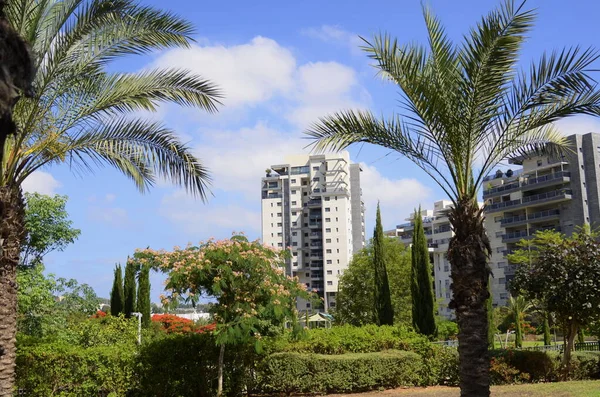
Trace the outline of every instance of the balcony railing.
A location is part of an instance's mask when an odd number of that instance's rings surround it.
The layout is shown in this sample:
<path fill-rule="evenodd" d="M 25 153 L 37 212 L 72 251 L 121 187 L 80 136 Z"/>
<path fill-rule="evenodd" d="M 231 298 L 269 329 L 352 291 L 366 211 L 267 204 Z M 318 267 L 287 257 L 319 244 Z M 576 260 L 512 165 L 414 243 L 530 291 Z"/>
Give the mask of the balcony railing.
<path fill-rule="evenodd" d="M 509 217 L 501 219 L 501 225 L 503 226 L 509 224 L 521 222 L 528 220 L 526 215 L 520 215 L 518 216 Z"/>
<path fill-rule="evenodd" d="M 486 211 L 495 211 L 504 208 L 514 207 L 522 204 L 526 204 L 533 203 L 541 201 L 541 202 L 561 196 L 572 195 L 572 189 L 560 189 L 530 196 L 526 196 L 521 199 L 512 200 L 498 203 L 491 204 L 486 207 Z"/>
<path fill-rule="evenodd" d="M 543 183 L 549 181 L 562 179 L 566 177 L 570 177 L 570 172 L 566 171 L 559 171 L 559 172 L 527 179 L 520 182 L 513 182 L 509 184 L 499 186 L 489 189 L 483 191 L 483 196 L 488 196 L 493 194 L 515 189 L 522 187 L 530 186 Z"/>
<path fill-rule="evenodd" d="M 543 218 L 552 217 L 560 214 L 560 210 L 556 209 L 552 209 L 554 210 L 549 210 L 537 212 L 536 213 L 528 214 L 528 220 L 533 220 Z"/>
<path fill-rule="evenodd" d="M 304 207 L 318 207 L 322 205 L 322 200 L 320 199 L 312 199 L 310 200 L 304 204 Z"/>
<path fill-rule="evenodd" d="M 263 192 L 262 198 L 264 199 L 281 198 L 282 198 L 282 194 L 278 193 L 274 193 L 264 194 Z"/>
<path fill-rule="evenodd" d="M 309 222 L 309 227 L 313 228 L 318 227 L 318 228 L 322 227 L 322 222 Z"/>
<path fill-rule="evenodd" d="M 529 235 L 526 229 L 521 231 L 513 232 L 504 234 L 502 237 L 502 240 L 503 242 L 507 240 L 520 238 L 524 238 L 528 236 Z"/>

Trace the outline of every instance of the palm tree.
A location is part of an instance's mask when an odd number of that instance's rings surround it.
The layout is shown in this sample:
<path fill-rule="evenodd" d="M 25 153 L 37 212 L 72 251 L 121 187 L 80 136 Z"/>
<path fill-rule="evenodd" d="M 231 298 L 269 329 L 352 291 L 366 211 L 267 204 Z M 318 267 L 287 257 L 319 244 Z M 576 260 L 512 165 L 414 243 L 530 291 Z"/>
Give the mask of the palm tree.
<path fill-rule="evenodd" d="M 589 74 L 590 65 L 599 57 L 594 50 L 574 48 L 543 55 L 540 60 L 520 73 L 516 66 L 521 47 L 534 22 L 535 13 L 507 1 L 483 18 L 458 46 L 451 42 L 440 22 L 426 6 L 423 11 L 429 38 L 428 48 L 418 44 L 400 45 L 386 34 L 378 35 L 364 47 L 382 76 L 396 84 L 401 92 L 403 112 L 386 118 L 378 117 L 367 111 L 342 111 L 321 119 L 307 131 L 315 151 L 341 150 L 354 143 L 369 143 L 382 146 L 410 159 L 423 170 L 440 186 L 453 202 L 449 217 L 454 233 L 448 252 L 451 268 L 453 298 L 450 305 L 455 311 L 459 325 L 460 387 L 463 396 L 489 396 L 489 361 L 487 349 L 487 321 L 485 301 L 489 295 L 488 287 L 490 245 L 483 226 L 483 209 L 477 205 L 477 195 L 483 179 L 503 160 L 512 156 L 537 151 L 555 154 L 568 150 L 566 141 L 552 124 L 559 119 L 576 114 L 600 114 L 600 94 Z"/>
<path fill-rule="evenodd" d="M 11 395 L 14 373 L 16 306 L 15 270 L 19 259 L 20 243 L 25 233 L 23 219 L 23 201 L 20 186 L 27 177 L 40 168 L 66 162 L 77 173 L 91 172 L 96 166 L 110 165 L 129 177 L 143 193 L 152 186 L 157 177 L 169 179 L 203 200 L 206 196 L 209 177 L 206 169 L 179 140 L 174 132 L 159 123 L 143 120 L 139 111 L 154 111 L 159 104 L 166 102 L 195 107 L 213 112 L 218 104 L 219 92 L 211 83 L 189 72 L 174 69 L 148 70 L 135 73 L 108 72 L 107 67 L 113 60 L 134 54 L 145 54 L 165 48 L 188 46 L 195 29 L 188 22 L 167 12 L 135 4 L 132 0 L 13 0 L 4 8 L 7 18 L 17 32 L 31 45 L 36 73 L 33 98 L 21 100 L 14 109 L 14 118 L 17 128 L 16 135 L 8 137 L 3 148 L 4 157 L 0 167 L 0 203 L 2 207 L 2 224 L 0 228 L 3 246 L 0 270 L 0 395 Z"/>
<path fill-rule="evenodd" d="M 521 321 L 524 317 L 533 307 L 533 302 L 526 300 L 524 296 L 518 296 L 516 297 L 510 296 L 508 307 L 510 315 L 511 315 L 515 322 L 515 348 L 522 348 L 523 331 Z"/>

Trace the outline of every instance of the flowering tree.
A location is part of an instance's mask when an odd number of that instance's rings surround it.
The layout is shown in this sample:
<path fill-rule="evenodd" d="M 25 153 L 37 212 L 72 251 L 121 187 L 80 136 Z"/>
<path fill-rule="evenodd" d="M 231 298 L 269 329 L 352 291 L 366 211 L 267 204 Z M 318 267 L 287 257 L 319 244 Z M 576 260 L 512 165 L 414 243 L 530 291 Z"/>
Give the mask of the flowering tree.
<path fill-rule="evenodd" d="M 508 257 L 512 262 L 519 263 L 515 277 L 511 284 L 511 288 L 514 292 L 522 293 L 530 299 L 537 299 L 564 324 L 566 332 L 566 346 L 563 358 L 563 365 L 568 375 L 570 363 L 571 352 L 578 329 L 600 319 L 600 243 L 595 235 L 586 228 L 580 233 L 573 234 L 569 239 L 557 233 L 553 236 L 536 236 L 530 249 L 531 253 L 530 259 L 518 261 L 519 256 Z M 524 253 L 520 252 L 521 257 L 525 257 Z"/>
<path fill-rule="evenodd" d="M 253 342 L 258 351 L 261 347 L 261 337 L 273 326 L 283 326 L 288 320 L 297 326 L 296 298 L 314 299 L 314 295 L 306 290 L 306 286 L 298 282 L 297 278 L 284 275 L 284 261 L 289 252 L 262 245 L 258 241 L 250 242 L 243 236 L 235 236 L 228 240 L 202 242 L 197 246 L 189 246 L 183 249 L 176 247 L 171 252 L 148 249 L 137 251 L 132 259 L 142 265 L 148 265 L 168 273 L 166 284 L 167 295 L 160 296 L 164 303 L 183 296 L 188 298 L 204 294 L 214 297 L 218 303 L 210 309 L 217 324 L 215 332 L 217 343 L 220 347 L 219 364 L 218 395 L 222 396 L 223 364 L 225 346 Z"/>

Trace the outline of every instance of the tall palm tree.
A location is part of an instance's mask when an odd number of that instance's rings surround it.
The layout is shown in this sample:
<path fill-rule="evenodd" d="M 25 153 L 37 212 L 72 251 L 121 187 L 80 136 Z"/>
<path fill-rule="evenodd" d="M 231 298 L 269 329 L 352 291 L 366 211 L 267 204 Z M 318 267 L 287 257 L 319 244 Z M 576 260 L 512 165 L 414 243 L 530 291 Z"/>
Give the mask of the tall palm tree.
<path fill-rule="evenodd" d="M 152 186 L 157 177 L 169 179 L 203 200 L 206 196 L 209 177 L 205 168 L 185 145 L 181 143 L 174 132 L 159 123 L 143 120 L 140 111 L 154 111 L 160 103 L 169 102 L 213 112 L 218 104 L 219 92 L 211 83 L 186 71 L 173 69 L 147 70 L 135 73 L 123 73 L 106 70 L 111 61 L 130 55 L 145 54 L 165 48 L 189 46 L 194 30 L 190 23 L 170 13 L 139 5 L 130 0 L 12 0 L 5 10 L 8 21 L 31 46 L 36 70 L 33 98 L 21 100 L 14 109 L 14 118 L 17 128 L 16 136 L 8 136 L 3 148 L 4 157 L 0 167 L 0 203 L 2 207 L 1 237 L 3 241 L 3 252 L 0 262 L 0 395 L 10 395 L 14 376 L 16 305 L 15 269 L 19 259 L 20 243 L 25 233 L 23 219 L 23 200 L 20 187 L 23 181 L 38 169 L 65 162 L 77 173 L 91 172 L 97 166 L 110 165 L 129 177 L 142 192 Z"/>
<path fill-rule="evenodd" d="M 511 296 L 509 300 L 508 307 L 510 315 L 512 316 L 515 322 L 515 348 L 522 348 L 523 331 L 522 327 L 521 320 L 533 307 L 533 303 L 525 298 L 526 297 L 520 295 L 515 297 Z"/>
<path fill-rule="evenodd" d="M 589 74 L 590 65 L 599 57 L 594 50 L 568 49 L 544 55 L 526 70 L 518 71 L 516 66 L 521 47 L 534 22 L 535 13 L 508 0 L 483 18 L 458 46 L 450 40 L 440 22 L 426 6 L 423 11 L 429 39 L 428 47 L 417 44 L 400 45 L 386 34 L 376 36 L 372 42 L 366 41 L 365 49 L 383 77 L 395 83 L 400 90 L 403 107 L 402 114 L 379 118 L 367 111 L 343 111 L 321 119 L 307 131 L 315 150 L 340 150 L 354 143 L 369 143 L 382 146 L 410 159 L 423 170 L 440 186 L 453 202 L 449 217 L 454 233 L 448 252 L 451 268 L 453 298 L 450 305 L 455 311 L 459 327 L 460 383 L 462 396 L 489 396 L 489 361 L 487 349 L 487 320 L 485 302 L 488 295 L 488 260 L 490 244 L 483 225 L 483 209 L 477 205 L 477 195 L 483 179 L 504 159 L 532 151 L 560 152 L 568 149 L 566 141 L 552 124 L 559 119 L 576 114 L 600 114 L 600 94 Z"/>

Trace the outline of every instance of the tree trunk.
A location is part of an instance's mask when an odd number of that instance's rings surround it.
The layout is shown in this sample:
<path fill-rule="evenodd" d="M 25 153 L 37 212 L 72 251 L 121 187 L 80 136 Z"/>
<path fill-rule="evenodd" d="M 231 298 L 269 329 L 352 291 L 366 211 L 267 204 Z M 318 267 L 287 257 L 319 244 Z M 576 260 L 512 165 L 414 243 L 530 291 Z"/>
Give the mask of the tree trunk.
<path fill-rule="evenodd" d="M 16 349 L 17 297 L 16 270 L 19 262 L 20 246 L 25 235 L 24 220 L 24 202 L 20 189 L 12 189 L 5 187 L 0 187 L 0 209 L 1 215 L 0 236 L 3 240 L 0 258 L 0 396 L 13 396 Z"/>
<path fill-rule="evenodd" d="M 521 348 L 522 346 L 522 342 L 523 334 L 521 321 L 520 317 L 520 313 L 516 310 L 514 314 L 515 316 L 515 347 L 517 348 Z"/>
<path fill-rule="evenodd" d="M 225 345 L 224 343 L 220 345 L 220 350 L 218 364 L 218 386 L 217 397 L 222 397 L 223 393 L 223 371 L 224 361 Z"/>
<path fill-rule="evenodd" d="M 543 323 L 544 345 L 547 346 L 551 345 L 551 337 L 549 323 L 548 316 L 548 312 L 544 310 L 543 315 Z"/>
<path fill-rule="evenodd" d="M 488 283 L 490 272 L 487 262 L 490 251 L 490 244 L 483 225 L 483 215 L 476 202 L 470 199 L 459 201 L 449 214 L 449 218 L 455 234 L 449 242 L 448 258 L 451 264 L 452 291 L 453 296 L 449 307 L 455 310 L 459 330 L 458 337 L 459 345 L 458 349 L 460 361 L 459 368 L 461 396 L 477 397 L 490 395 L 489 361 L 487 337 L 488 327 L 488 320 L 485 300 L 489 298 Z"/>
<path fill-rule="evenodd" d="M 577 330 L 578 328 L 576 322 L 572 322 L 567 325 L 566 343 L 564 346 L 563 358 L 562 362 L 563 372 L 563 380 L 568 380 L 570 374 L 571 366 L 571 353 L 574 348 L 574 341 L 577 334 Z"/>

